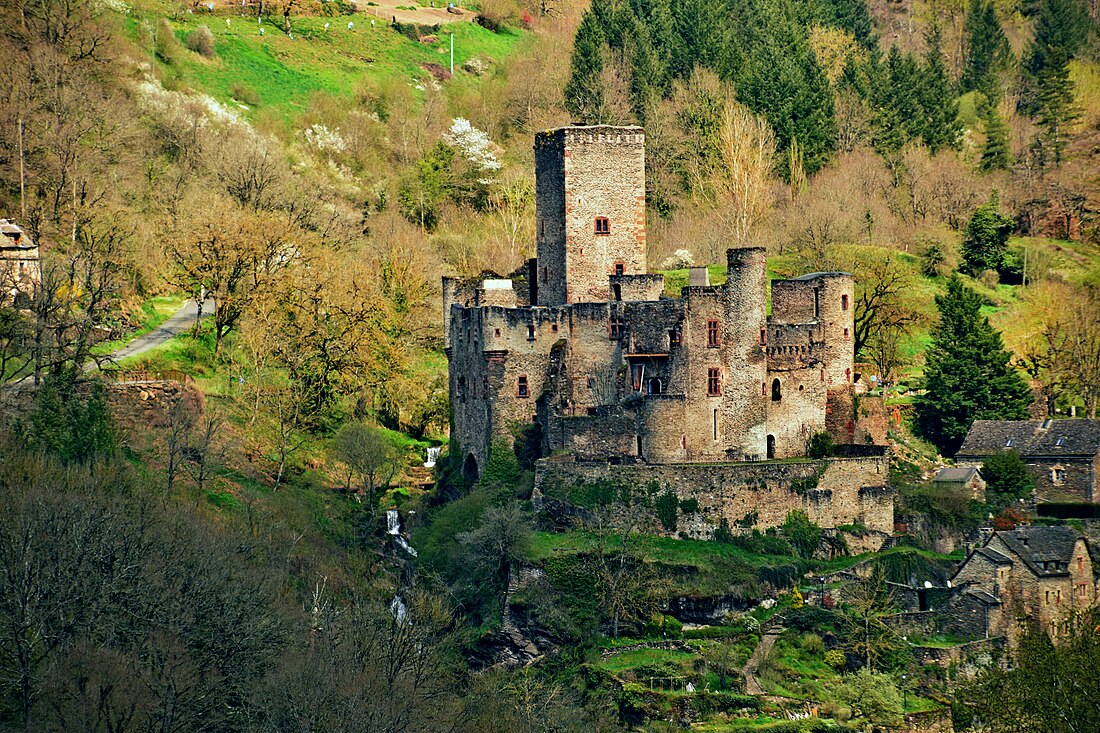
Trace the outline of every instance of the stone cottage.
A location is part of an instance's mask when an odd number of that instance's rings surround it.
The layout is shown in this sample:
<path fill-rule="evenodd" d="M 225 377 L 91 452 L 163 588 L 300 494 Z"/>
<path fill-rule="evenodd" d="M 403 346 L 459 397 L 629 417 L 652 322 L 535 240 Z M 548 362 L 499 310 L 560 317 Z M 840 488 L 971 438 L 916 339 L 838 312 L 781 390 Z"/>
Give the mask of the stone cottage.
<path fill-rule="evenodd" d="M 40 255 L 38 247 L 25 232 L 22 228 L 10 220 L 0 218 L 0 305 L 8 305 L 30 298 L 41 281 Z"/>
<path fill-rule="evenodd" d="M 954 596 L 945 611 L 955 610 L 956 616 L 968 610 L 975 615 L 973 623 L 984 627 L 986 636 L 1004 636 L 1015 646 L 1026 623 L 1035 624 L 1056 638 L 1064 629 L 1064 625 L 1075 612 L 1093 607 L 1097 598 L 1097 586 L 1087 541 L 1079 532 L 1067 526 L 1027 526 L 1011 530 L 994 532 L 986 543 L 971 552 L 950 580 Z"/>
<path fill-rule="evenodd" d="M 956 462 L 963 467 L 979 467 L 988 456 L 1014 449 L 1028 465 L 1036 480 L 1035 499 L 1039 502 L 1100 502 L 1100 420 L 1071 419 L 1059 420 L 1046 419 L 1017 421 L 975 421 L 956 456 Z"/>
<path fill-rule="evenodd" d="M 985 497 L 986 483 L 977 467 L 971 466 L 941 468 L 933 478 L 934 485 L 938 488 L 955 492 L 978 501 L 984 501 Z"/>

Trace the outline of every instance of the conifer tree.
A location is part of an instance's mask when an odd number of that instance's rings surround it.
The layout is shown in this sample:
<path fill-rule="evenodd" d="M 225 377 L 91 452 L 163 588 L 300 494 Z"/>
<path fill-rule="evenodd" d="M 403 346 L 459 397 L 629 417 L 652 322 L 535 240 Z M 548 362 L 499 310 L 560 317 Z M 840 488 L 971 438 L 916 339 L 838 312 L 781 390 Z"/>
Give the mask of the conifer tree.
<path fill-rule="evenodd" d="M 962 247 L 963 271 L 976 276 L 985 270 L 1000 270 L 1004 262 L 1008 237 L 1013 227 L 1012 219 L 1000 211 L 998 191 L 994 190 L 988 202 L 978 207 L 968 223 Z"/>
<path fill-rule="evenodd" d="M 921 135 L 925 143 L 933 153 L 944 147 L 956 148 L 963 129 L 958 119 L 958 101 L 947 72 L 942 51 L 942 36 L 938 24 L 934 23 L 926 37 L 927 49 L 920 87 L 920 101 L 924 114 L 924 122 Z"/>
<path fill-rule="evenodd" d="M 977 91 L 983 94 L 991 105 L 1000 100 L 1001 92 L 996 73 L 1006 68 L 1011 61 L 1011 49 L 991 0 L 972 0 L 965 23 L 966 53 L 960 86 L 961 92 Z"/>
<path fill-rule="evenodd" d="M 941 320 L 932 330 L 932 344 L 926 356 L 925 393 L 917 397 L 916 406 L 920 431 L 945 455 L 952 455 L 957 451 L 973 422 L 978 419 L 1026 419 L 1032 396 L 1028 385 L 1010 365 L 1011 354 L 1004 349 L 1001 335 L 979 311 L 985 299 L 964 285 L 958 277 L 952 277 L 947 283 L 947 294 L 935 297 Z"/>
<path fill-rule="evenodd" d="M 1060 163 L 1067 136 L 1066 126 L 1077 116 L 1073 106 L 1073 84 L 1069 77 L 1068 65 L 1085 42 L 1090 24 L 1088 13 L 1077 0 L 1041 0 L 1035 26 L 1035 36 L 1027 51 L 1021 108 L 1035 118 L 1040 128 L 1035 146 L 1042 165 Z"/>
<path fill-rule="evenodd" d="M 1012 163 L 1012 156 L 1008 141 L 1008 133 L 1007 128 L 996 109 L 991 107 L 987 112 L 985 119 L 986 142 L 982 152 L 979 167 L 983 172 L 987 172 L 1000 169 L 1007 169 Z"/>
<path fill-rule="evenodd" d="M 565 105 L 573 116 L 574 121 L 592 124 L 601 122 L 604 110 L 604 99 L 602 79 L 603 68 L 604 36 L 594 11 L 585 12 L 575 37 L 573 53 L 571 61 L 571 75 L 564 89 Z"/>

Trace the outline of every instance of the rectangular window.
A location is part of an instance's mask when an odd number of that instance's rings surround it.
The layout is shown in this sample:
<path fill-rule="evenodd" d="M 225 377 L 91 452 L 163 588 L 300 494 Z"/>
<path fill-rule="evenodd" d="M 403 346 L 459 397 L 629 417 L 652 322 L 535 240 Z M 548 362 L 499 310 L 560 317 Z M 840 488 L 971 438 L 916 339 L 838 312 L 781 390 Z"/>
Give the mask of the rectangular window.
<path fill-rule="evenodd" d="M 713 440 L 717 441 L 719 438 L 718 411 L 719 410 L 715 409 L 713 411 L 712 424 L 713 436 Z"/>
<path fill-rule="evenodd" d="M 716 320 L 707 320 L 707 346 L 711 348 L 718 347 L 720 344 L 720 339 L 719 322 Z"/>
<path fill-rule="evenodd" d="M 528 332 L 528 336 L 527 337 L 529 341 L 534 341 L 536 337 L 536 332 L 534 324 L 528 324 L 527 328 Z"/>
<path fill-rule="evenodd" d="M 668 333 L 669 335 L 669 343 L 670 347 L 676 347 L 680 345 L 680 333 L 678 329 L 670 329 Z"/>
<path fill-rule="evenodd" d="M 622 315 L 618 314 L 613 314 L 610 319 L 609 336 L 612 340 L 618 340 L 623 338 L 625 334 L 625 324 Z"/>
<path fill-rule="evenodd" d="M 525 398 L 529 397 L 528 377 L 525 375 L 520 375 L 517 379 L 517 389 L 516 393 L 518 398 Z"/>
<path fill-rule="evenodd" d="M 720 373 L 719 368 L 708 368 L 708 373 L 707 390 L 708 396 L 718 396 L 721 394 Z"/>
<path fill-rule="evenodd" d="M 766 329 L 761 329 L 760 332 L 760 340 L 761 344 L 766 344 Z"/>
<path fill-rule="evenodd" d="M 642 364 L 634 364 L 632 367 L 632 386 L 635 391 L 639 391 L 641 389 L 643 372 L 644 368 Z"/>
<path fill-rule="evenodd" d="M 609 220 L 605 217 L 597 217 L 595 220 L 595 225 L 594 232 L 598 235 L 608 235 L 610 232 Z"/>
<path fill-rule="evenodd" d="M 849 307 L 849 299 L 847 294 L 843 294 L 841 300 L 842 310 L 847 311 Z"/>
<path fill-rule="evenodd" d="M 616 262 L 614 265 L 614 274 L 617 276 L 621 276 L 625 274 L 625 267 L 624 263 L 620 262 Z"/>

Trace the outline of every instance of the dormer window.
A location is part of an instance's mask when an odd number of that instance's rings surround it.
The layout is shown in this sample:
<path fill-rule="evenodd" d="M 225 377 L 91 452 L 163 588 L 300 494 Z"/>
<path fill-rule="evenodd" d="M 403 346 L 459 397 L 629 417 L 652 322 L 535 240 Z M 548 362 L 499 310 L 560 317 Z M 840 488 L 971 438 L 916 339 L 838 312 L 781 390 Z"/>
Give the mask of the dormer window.
<path fill-rule="evenodd" d="M 1050 428 L 1052 424 L 1053 420 L 1049 418 L 1048 418 L 1043 421 L 1042 425 L 1042 429 L 1046 430 Z"/>
<path fill-rule="evenodd" d="M 1010 448 L 1014 447 L 1016 441 L 1012 438 L 1008 438 L 1006 441 L 1005 446 L 1006 448 Z"/>
<path fill-rule="evenodd" d="M 1066 441 L 1066 437 L 1059 437 L 1056 441 L 1056 447 L 1062 447 L 1064 446 Z"/>
<path fill-rule="evenodd" d="M 610 226 L 608 218 L 604 217 L 597 217 L 595 220 L 594 233 L 597 235 L 608 235 L 610 232 Z"/>

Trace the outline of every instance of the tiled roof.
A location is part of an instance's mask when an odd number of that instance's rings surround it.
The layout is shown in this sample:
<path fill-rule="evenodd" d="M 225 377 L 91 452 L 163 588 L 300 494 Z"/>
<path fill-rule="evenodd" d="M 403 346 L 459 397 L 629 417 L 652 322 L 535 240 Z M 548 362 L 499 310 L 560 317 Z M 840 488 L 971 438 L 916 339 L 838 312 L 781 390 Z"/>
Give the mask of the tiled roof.
<path fill-rule="evenodd" d="M 989 606 L 1000 605 L 1001 601 L 991 594 L 985 591 L 976 589 L 967 589 L 967 593 L 982 603 Z"/>
<path fill-rule="evenodd" d="M 946 467 L 939 470 L 934 478 L 934 482 L 968 482 L 979 469 L 972 467 Z"/>
<path fill-rule="evenodd" d="M 1095 456 L 1100 450 L 1100 420 L 1068 419 L 1064 420 L 994 421 L 976 420 L 958 452 L 957 456 L 984 456 L 1010 449 L 1015 450 L 1023 456 Z"/>

